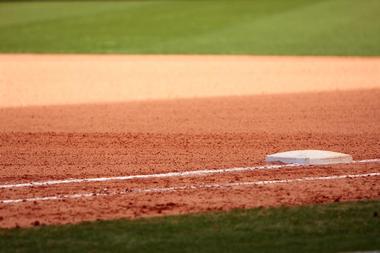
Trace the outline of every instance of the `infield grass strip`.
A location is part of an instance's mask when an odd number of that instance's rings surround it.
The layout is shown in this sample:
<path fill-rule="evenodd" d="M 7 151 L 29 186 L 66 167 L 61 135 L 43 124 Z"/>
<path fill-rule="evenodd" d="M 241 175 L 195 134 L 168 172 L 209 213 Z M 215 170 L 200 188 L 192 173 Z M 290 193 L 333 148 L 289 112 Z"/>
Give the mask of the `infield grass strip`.
<path fill-rule="evenodd" d="M 272 0 L 247 0 L 176 1 L 41 1 L 23 2 L 17 1 L 5 2 L 0 0 L 0 52 L 84 53 L 121 53 L 144 54 L 246 54 L 269 55 L 351 55 L 380 56 L 380 0 L 292 0 L 288 1 Z"/>
<path fill-rule="evenodd" d="M 7 252 L 175 252 L 323 252 L 339 252 L 380 250 L 380 202 L 375 200 L 370 202 L 359 202 L 286 208 L 263 208 L 197 215 L 177 216 L 160 218 L 142 219 L 132 221 L 126 220 L 105 221 L 61 226 L 52 226 L 24 229 L 0 230 L 0 252 Z"/>

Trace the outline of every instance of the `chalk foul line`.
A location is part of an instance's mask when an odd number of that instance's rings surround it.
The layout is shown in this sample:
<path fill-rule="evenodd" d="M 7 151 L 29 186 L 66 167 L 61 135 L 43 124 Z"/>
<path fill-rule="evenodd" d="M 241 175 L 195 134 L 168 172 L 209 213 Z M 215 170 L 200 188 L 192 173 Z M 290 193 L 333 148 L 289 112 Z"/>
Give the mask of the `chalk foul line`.
<path fill-rule="evenodd" d="M 107 177 L 91 178 L 74 178 L 58 180 L 36 181 L 26 183 L 12 184 L 4 184 L 0 185 L 0 189 L 13 188 L 34 187 L 56 185 L 62 184 L 81 183 L 97 182 L 118 181 L 138 179 L 164 178 L 177 177 L 205 176 L 208 175 L 229 173 L 240 172 L 245 172 L 258 170 L 275 169 L 295 167 L 303 167 L 324 166 L 322 165 L 313 165 L 291 164 L 282 164 L 280 165 L 268 165 L 249 167 L 240 167 L 221 169 L 217 169 L 195 170 L 179 172 L 173 172 L 153 174 L 134 175 L 124 176 Z M 367 159 L 365 160 L 357 160 L 345 164 L 359 164 L 376 163 L 380 163 L 380 159 Z"/>
<path fill-rule="evenodd" d="M 294 183 L 311 181 L 349 179 L 361 178 L 366 177 L 373 177 L 380 176 L 380 172 L 375 172 L 373 173 L 342 175 L 325 176 L 317 177 L 307 177 L 292 179 L 274 180 L 258 181 L 238 182 L 234 183 L 214 184 L 204 184 L 192 185 L 180 186 L 157 188 L 152 188 L 134 189 L 126 191 L 122 191 L 103 193 L 82 193 L 63 195 L 59 195 L 42 197 L 38 197 L 18 199 L 8 199 L 0 200 L 0 203 L 5 204 L 10 204 L 30 202 L 37 201 L 48 201 L 70 199 L 88 198 L 92 197 L 103 196 L 112 196 L 129 194 L 134 193 L 157 193 L 172 192 L 188 190 L 209 189 L 219 189 L 233 187 L 242 187 L 257 186 L 277 184 Z"/>

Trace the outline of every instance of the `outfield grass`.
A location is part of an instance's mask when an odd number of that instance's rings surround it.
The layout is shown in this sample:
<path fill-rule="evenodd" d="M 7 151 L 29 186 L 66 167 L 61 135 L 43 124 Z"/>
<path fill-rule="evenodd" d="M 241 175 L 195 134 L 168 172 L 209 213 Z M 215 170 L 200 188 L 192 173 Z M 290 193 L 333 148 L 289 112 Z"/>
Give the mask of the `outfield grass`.
<path fill-rule="evenodd" d="M 51 226 L 27 229 L 0 230 L 0 251 L 5 252 L 319 252 L 339 252 L 380 250 L 380 202 L 368 202 L 322 205 L 303 207 L 242 210 L 225 213 L 213 213 L 200 215 L 178 216 L 161 218 L 143 219 L 132 221 L 125 220 L 107 221 L 61 226 Z"/>
<path fill-rule="evenodd" d="M 270 55 L 351 55 L 380 56 L 380 0 L 250 0 L 172 1 L 146 0 L 144 1 L 42 1 L 22 2 L 18 1 L 0 2 L 0 52 L 84 53 L 183 54 L 247 54 Z"/>

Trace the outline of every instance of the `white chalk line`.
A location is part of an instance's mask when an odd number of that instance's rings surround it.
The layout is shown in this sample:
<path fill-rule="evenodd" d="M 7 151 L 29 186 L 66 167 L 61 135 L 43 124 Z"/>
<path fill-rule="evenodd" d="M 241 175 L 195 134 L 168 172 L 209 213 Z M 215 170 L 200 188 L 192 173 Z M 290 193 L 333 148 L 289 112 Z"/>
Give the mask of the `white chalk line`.
<path fill-rule="evenodd" d="M 380 176 L 380 172 L 376 172 L 372 173 L 359 174 L 343 175 L 325 176 L 317 177 L 307 177 L 292 179 L 275 180 L 257 181 L 242 182 L 219 184 L 205 184 L 191 185 L 170 187 L 156 188 L 134 189 L 126 191 L 119 192 L 97 193 L 81 193 L 65 195 L 48 196 L 44 197 L 38 197 L 19 199 L 8 199 L 0 200 L 0 203 L 5 204 L 10 204 L 30 202 L 37 201 L 48 201 L 70 199 L 87 198 L 101 196 L 109 196 L 122 195 L 134 193 L 155 193 L 174 192 L 184 190 L 211 189 L 209 188 L 217 189 L 233 187 L 243 187 L 256 186 L 276 184 L 293 183 L 312 181 L 327 180 L 352 179 L 359 178 Z"/>
<path fill-rule="evenodd" d="M 177 177 L 205 176 L 207 175 L 240 172 L 245 172 L 258 170 L 275 169 L 285 168 L 292 167 L 310 167 L 315 166 L 313 165 L 291 164 L 283 164 L 281 165 L 268 165 L 249 167 L 240 167 L 221 169 L 213 169 L 195 170 L 179 172 L 173 172 L 153 174 L 134 175 L 124 176 L 107 177 L 91 178 L 74 178 L 58 180 L 39 181 L 35 181 L 26 183 L 12 184 L 4 184 L 0 185 L 0 189 L 12 188 L 33 187 L 56 185 L 62 184 L 83 183 L 97 182 L 118 181 L 138 179 L 164 178 Z M 353 164 L 380 163 L 380 159 L 367 159 L 365 160 L 359 160 L 344 164 Z M 325 166 L 323 165 L 315 165 L 316 166 Z"/>

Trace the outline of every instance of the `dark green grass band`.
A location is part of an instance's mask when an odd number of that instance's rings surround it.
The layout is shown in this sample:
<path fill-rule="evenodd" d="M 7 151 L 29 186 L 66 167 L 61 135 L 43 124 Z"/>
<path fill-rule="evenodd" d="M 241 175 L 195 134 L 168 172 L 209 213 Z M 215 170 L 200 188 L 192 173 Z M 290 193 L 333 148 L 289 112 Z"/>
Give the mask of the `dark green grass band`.
<path fill-rule="evenodd" d="M 301 207 L 241 210 L 232 212 L 145 219 L 131 221 L 127 220 L 103 221 L 76 225 L 50 226 L 26 229 L 0 230 L 0 251 L 5 252 L 340 252 L 380 250 L 380 202 L 368 202 L 344 203 Z"/>
<path fill-rule="evenodd" d="M 380 0 L 286 0 L 259 0 L 163 1 L 156 0 L 132 1 L 43 1 L 21 2 L 16 0 L 8 2 L 0 2 L 0 52 L 17 53 L 33 52 L 44 53 L 119 53 L 142 54 L 243 54 L 266 55 L 339 55 L 380 56 Z"/>

